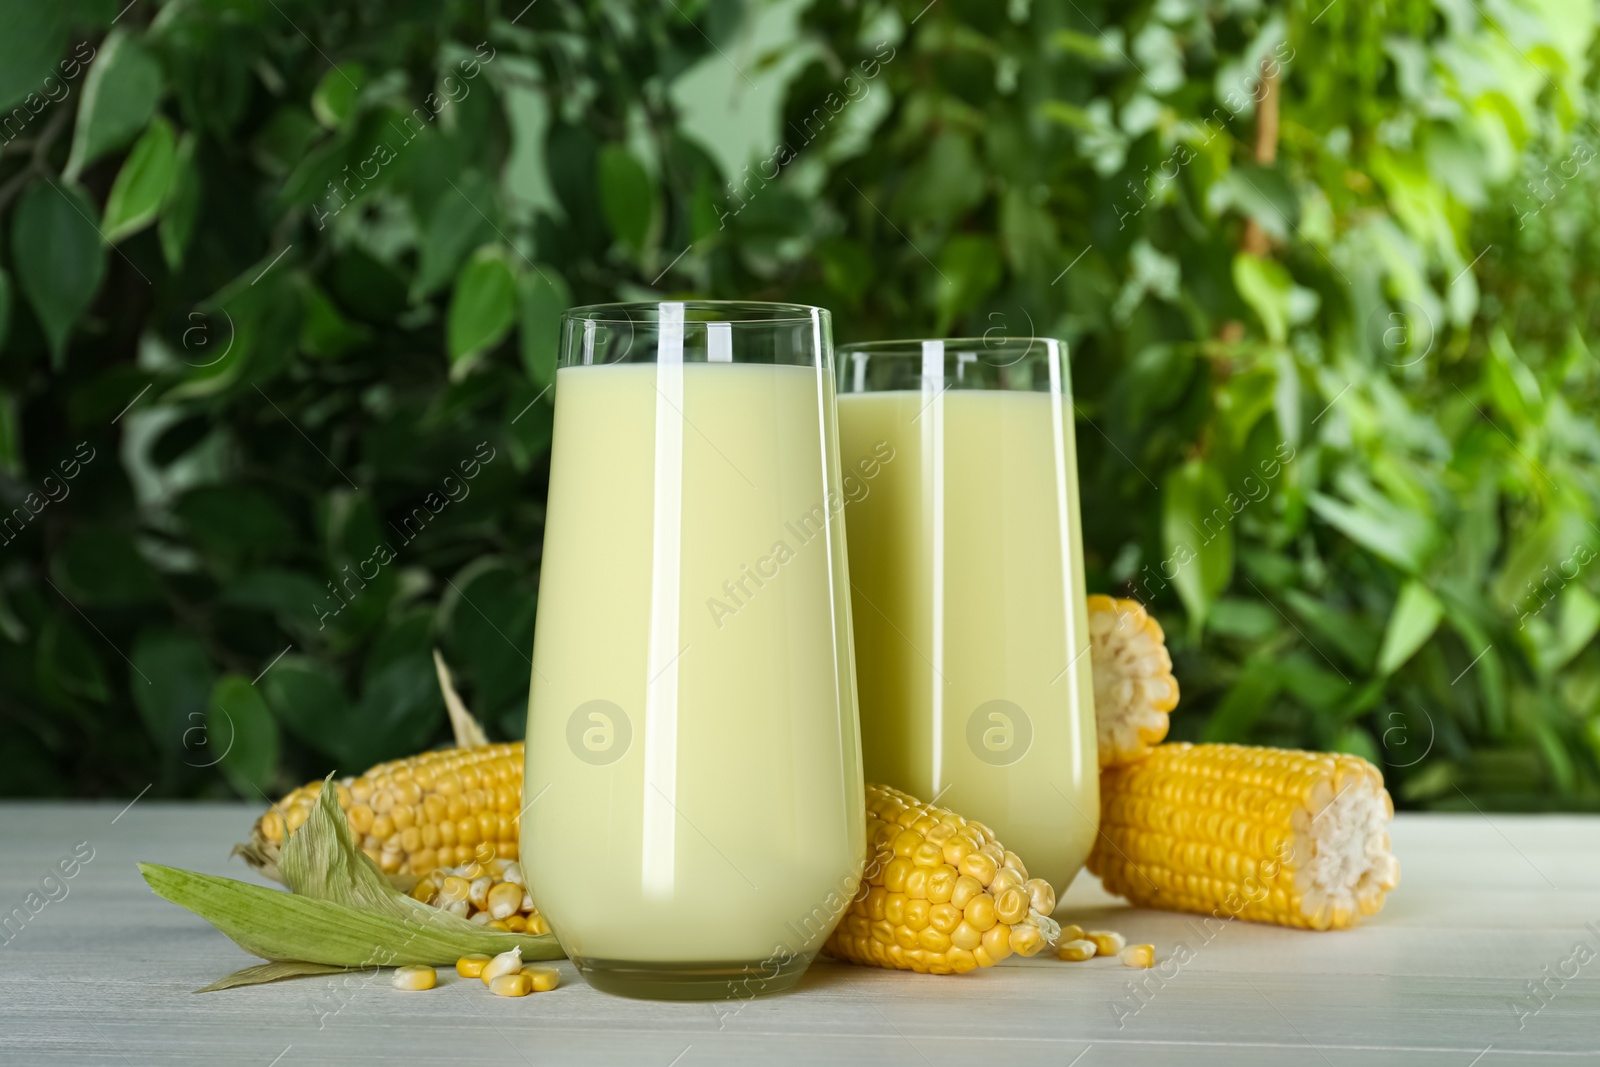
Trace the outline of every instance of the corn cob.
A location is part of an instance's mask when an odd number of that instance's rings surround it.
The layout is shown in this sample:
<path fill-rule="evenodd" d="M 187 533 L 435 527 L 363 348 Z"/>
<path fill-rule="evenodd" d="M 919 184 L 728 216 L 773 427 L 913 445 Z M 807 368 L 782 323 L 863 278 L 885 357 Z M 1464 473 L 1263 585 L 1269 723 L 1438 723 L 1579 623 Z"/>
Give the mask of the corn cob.
<path fill-rule="evenodd" d="M 1346 928 L 1383 907 L 1385 894 L 1398 884 L 1399 870 L 1386 829 L 1394 810 L 1378 769 L 1360 757 L 1233 745 L 1175 743 L 1159 745 L 1141 762 L 1101 772 L 1101 832 L 1087 865 L 1108 890 L 1142 906 L 1241 918 L 1317 930 Z"/>
<path fill-rule="evenodd" d="M 1104 767 L 1131 763 L 1146 756 L 1168 733 L 1168 715 L 1178 704 L 1179 690 L 1161 627 L 1137 601 L 1092 594 L 1087 598 L 1091 657 L 1100 765 Z"/>
<path fill-rule="evenodd" d="M 359 776 L 336 783 L 341 807 L 345 812 L 357 844 L 387 874 L 424 874 L 436 868 L 492 858 L 517 860 L 523 750 L 521 742 L 440 750 L 378 765 Z M 303 824 L 323 785 L 314 781 L 295 790 L 257 819 L 250 843 L 235 850 L 266 874 L 276 878 L 276 857 L 286 834 Z"/>
<path fill-rule="evenodd" d="M 1040 879 L 1030 880 L 1020 858 L 1001 847 L 987 827 L 884 785 L 866 786 L 869 856 L 861 887 L 825 946 L 832 955 L 852 962 L 937 974 L 962 973 L 998 962 L 1014 953 L 1031 957 L 1059 934 L 1059 928 L 1049 916 L 1055 905 L 1053 889 Z"/>

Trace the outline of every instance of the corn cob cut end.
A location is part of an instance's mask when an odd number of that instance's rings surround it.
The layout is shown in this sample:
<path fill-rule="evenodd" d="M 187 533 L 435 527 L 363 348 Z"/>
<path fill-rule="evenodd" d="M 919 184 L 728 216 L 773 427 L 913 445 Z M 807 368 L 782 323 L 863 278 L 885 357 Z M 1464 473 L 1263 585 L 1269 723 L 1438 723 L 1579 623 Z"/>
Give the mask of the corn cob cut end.
<path fill-rule="evenodd" d="M 1391 851 L 1388 829 L 1394 810 L 1379 769 L 1360 757 L 1234 745 L 1174 743 L 1158 746 L 1145 761 L 1102 771 L 1102 832 L 1087 865 L 1108 890 L 1143 906 L 1243 918 L 1317 930 L 1346 928 L 1381 909 L 1386 894 L 1398 884 L 1400 866 Z"/>
<path fill-rule="evenodd" d="M 1179 690 L 1160 624 L 1135 600 L 1093 595 L 1087 598 L 1090 646 L 1100 766 L 1129 764 L 1146 756 L 1168 733 L 1168 715 L 1178 704 Z"/>

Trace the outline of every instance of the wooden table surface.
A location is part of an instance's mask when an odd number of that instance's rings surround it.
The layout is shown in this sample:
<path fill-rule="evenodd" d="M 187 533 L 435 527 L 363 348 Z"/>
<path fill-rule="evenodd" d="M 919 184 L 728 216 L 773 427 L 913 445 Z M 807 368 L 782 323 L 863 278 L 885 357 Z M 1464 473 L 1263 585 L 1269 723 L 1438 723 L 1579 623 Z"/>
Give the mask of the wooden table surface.
<path fill-rule="evenodd" d="M 792 993 L 738 1004 L 632 1002 L 595 993 L 562 961 L 562 988 L 517 1001 L 495 998 L 450 974 L 430 993 L 405 993 L 364 977 L 314 978 L 197 996 L 190 991 L 254 961 L 200 919 L 151 895 L 134 869 L 136 859 L 250 878 L 228 851 L 257 814 L 250 805 L 132 803 L 0 804 L 0 917 L 23 904 L 59 860 L 92 850 L 92 858 L 20 929 L 0 934 L 0 1064 L 217 1064 L 289 1067 L 369 1059 L 390 1064 L 626 1064 L 653 1067 L 766 1063 L 957 1065 L 1328 1064 L 1482 1065 L 1600 1060 L 1600 817 L 1401 814 L 1392 835 L 1403 879 L 1382 913 L 1354 932 L 1315 934 L 1237 922 L 1209 931 L 1193 917 L 1127 908 L 1084 875 L 1066 896 L 1057 918 L 1115 928 L 1169 956 L 1181 941 L 1194 953 L 1190 962 L 1136 1000 L 1128 984 L 1140 974 L 1111 961 L 1013 960 L 963 978 L 922 976 L 818 962 Z M 1534 980 L 1546 981 L 1539 1000 L 1529 992 Z"/>

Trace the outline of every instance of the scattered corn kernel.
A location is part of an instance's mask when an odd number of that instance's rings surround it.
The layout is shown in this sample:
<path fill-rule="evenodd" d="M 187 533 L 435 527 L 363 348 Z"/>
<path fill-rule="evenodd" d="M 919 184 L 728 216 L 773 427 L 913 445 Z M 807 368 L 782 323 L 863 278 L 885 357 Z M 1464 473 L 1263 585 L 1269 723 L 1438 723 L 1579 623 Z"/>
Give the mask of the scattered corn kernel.
<path fill-rule="evenodd" d="M 500 974 L 488 983 L 490 991 L 495 995 L 505 997 L 520 997 L 525 996 L 534 991 L 533 979 L 529 975 L 519 972 Z"/>
<path fill-rule="evenodd" d="M 521 948 L 517 946 L 494 957 L 482 969 L 480 977 L 486 985 L 492 984 L 495 978 L 520 972 L 522 967 Z"/>
<path fill-rule="evenodd" d="M 494 919 L 506 919 L 518 911 L 524 895 L 524 890 L 522 886 L 505 880 L 495 885 L 487 891 L 484 905 Z"/>
<path fill-rule="evenodd" d="M 524 969 L 521 973 L 529 977 L 533 991 L 542 992 L 554 990 L 560 984 L 560 974 L 558 970 L 548 967 L 530 967 Z"/>
<path fill-rule="evenodd" d="M 1064 941 L 1058 945 L 1057 952 L 1058 958 L 1065 961 L 1079 962 L 1093 958 L 1097 953 L 1095 942 L 1085 939 L 1074 939 L 1069 941 Z"/>
<path fill-rule="evenodd" d="M 1095 945 L 1097 954 L 1101 956 L 1111 956 L 1120 953 L 1126 944 L 1125 936 L 1113 931 L 1098 930 L 1085 932 L 1084 937 Z"/>
<path fill-rule="evenodd" d="M 1155 958 L 1155 950 L 1152 944 L 1129 945 L 1117 954 L 1119 959 L 1126 967 L 1141 969 L 1147 969 L 1154 966 Z"/>
<path fill-rule="evenodd" d="M 406 965 L 397 968 L 392 977 L 392 984 L 395 988 L 405 990 L 425 990 L 434 988 L 436 984 L 436 972 L 433 967 L 422 965 Z"/>
<path fill-rule="evenodd" d="M 1084 939 L 1084 930 L 1076 924 L 1067 924 L 1061 928 L 1061 932 L 1059 942 L 1063 944 L 1071 941 Z"/>
<path fill-rule="evenodd" d="M 456 970 L 459 976 L 468 978 L 481 976 L 485 967 L 491 962 L 491 958 L 486 954 L 469 954 L 458 959 L 456 963 Z"/>

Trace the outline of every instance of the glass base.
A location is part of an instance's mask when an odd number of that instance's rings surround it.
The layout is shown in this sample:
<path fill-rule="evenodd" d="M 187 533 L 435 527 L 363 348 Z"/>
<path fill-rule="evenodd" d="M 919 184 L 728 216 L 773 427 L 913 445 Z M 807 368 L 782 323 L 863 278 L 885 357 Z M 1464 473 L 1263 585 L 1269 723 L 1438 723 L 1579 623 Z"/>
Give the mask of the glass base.
<path fill-rule="evenodd" d="M 591 959 L 572 957 L 572 961 L 589 985 L 603 992 L 630 998 L 680 1001 L 745 999 L 787 990 L 797 982 L 814 957 L 813 953 L 796 957 L 784 963 L 772 959 L 744 962 L 701 962 L 684 964 Z"/>

